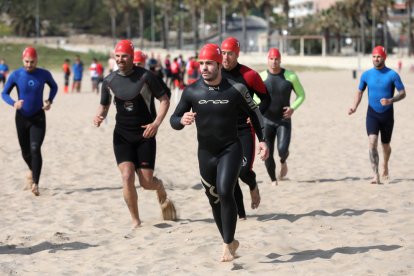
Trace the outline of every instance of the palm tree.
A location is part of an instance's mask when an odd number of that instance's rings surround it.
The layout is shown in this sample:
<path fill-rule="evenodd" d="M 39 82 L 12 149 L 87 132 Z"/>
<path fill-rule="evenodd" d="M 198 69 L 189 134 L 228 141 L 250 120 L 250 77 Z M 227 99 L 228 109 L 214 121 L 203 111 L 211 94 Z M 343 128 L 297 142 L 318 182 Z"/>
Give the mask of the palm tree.
<path fill-rule="evenodd" d="M 189 6 L 191 11 L 192 19 L 193 39 L 194 47 L 194 51 L 197 52 L 199 48 L 199 27 L 198 29 L 199 24 L 200 10 L 203 3 L 204 5 L 204 1 L 198 0 L 184 0 L 187 6 Z"/>
<path fill-rule="evenodd" d="M 161 10 L 161 14 L 163 22 L 162 27 L 162 36 L 163 48 L 168 50 L 169 48 L 169 37 L 170 15 L 173 10 L 173 0 L 158 0 L 157 3 Z"/>
<path fill-rule="evenodd" d="M 111 30 L 113 42 L 114 47 L 116 43 L 116 24 L 117 6 L 117 0 L 103 0 L 103 4 L 109 9 L 109 14 L 111 18 Z"/>
<path fill-rule="evenodd" d="M 211 0 L 207 2 L 208 8 L 215 11 L 216 15 L 217 33 L 218 31 L 219 37 L 219 38 L 220 43 L 223 39 L 223 32 L 222 19 L 227 15 L 223 14 L 222 15 L 223 10 L 222 6 L 226 4 L 221 0 Z"/>
<path fill-rule="evenodd" d="M 414 53 L 413 44 L 414 40 L 412 28 L 412 10 L 413 0 L 407 0 L 407 4 L 408 20 L 408 52 L 409 56 L 413 55 Z"/>

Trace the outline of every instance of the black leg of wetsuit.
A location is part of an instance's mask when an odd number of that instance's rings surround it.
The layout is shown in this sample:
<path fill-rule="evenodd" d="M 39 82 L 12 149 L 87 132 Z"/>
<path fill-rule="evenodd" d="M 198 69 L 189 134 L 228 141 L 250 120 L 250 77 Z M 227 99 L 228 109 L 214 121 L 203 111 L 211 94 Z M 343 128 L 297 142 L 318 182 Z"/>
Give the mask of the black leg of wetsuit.
<path fill-rule="evenodd" d="M 242 181 L 248 185 L 250 190 L 254 190 L 257 184 L 256 179 L 256 175 L 252 168 L 253 168 L 254 159 L 255 155 L 255 134 L 253 128 L 251 128 L 239 132 L 238 136 L 241 142 L 243 150 L 243 161 L 239 177 Z"/>
<path fill-rule="evenodd" d="M 243 194 L 238 180 L 235 186 L 234 193 L 234 194 L 237 206 L 238 214 L 239 218 L 245 218 L 246 216 L 246 214 L 243 199 Z"/>
<path fill-rule="evenodd" d="M 275 139 L 277 131 L 277 127 L 273 125 L 269 124 L 265 124 L 264 132 L 266 140 L 268 141 L 269 152 L 269 156 L 267 160 L 265 160 L 265 166 L 271 181 L 276 181 L 276 164 L 274 158 Z"/>
<path fill-rule="evenodd" d="M 234 188 L 240 171 L 242 152 L 241 143 L 238 141 L 228 146 L 222 151 L 216 155 L 202 149 L 198 151 L 200 173 L 202 177 L 203 184 L 206 189 L 206 194 L 209 199 L 215 221 L 225 243 L 230 244 L 234 239 L 237 221 L 237 207 L 234 196 Z"/>
<path fill-rule="evenodd" d="M 46 127 L 46 123 L 44 111 L 41 112 L 30 118 L 26 118 L 17 113 L 16 114 L 16 125 L 19 142 L 24 160 L 32 172 L 33 178 L 34 183 L 39 184 L 39 182 L 42 166 L 42 161 L 41 148 L 45 135 Z"/>
<path fill-rule="evenodd" d="M 280 158 L 280 162 L 283 163 L 285 162 L 289 155 L 289 147 L 291 139 L 291 122 L 287 122 L 283 121 L 277 129 L 277 139 L 278 143 L 277 144 L 279 156 Z"/>

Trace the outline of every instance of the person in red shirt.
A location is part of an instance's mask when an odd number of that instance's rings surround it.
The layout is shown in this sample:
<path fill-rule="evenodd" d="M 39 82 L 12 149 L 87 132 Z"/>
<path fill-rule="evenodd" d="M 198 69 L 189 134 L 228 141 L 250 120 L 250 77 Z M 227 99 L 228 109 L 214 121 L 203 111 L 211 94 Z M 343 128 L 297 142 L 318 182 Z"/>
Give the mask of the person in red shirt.
<path fill-rule="evenodd" d="M 199 63 L 197 62 L 195 57 L 190 57 L 188 62 L 187 65 L 187 84 L 189 85 L 195 82 L 199 77 Z"/>
<path fill-rule="evenodd" d="M 65 59 L 64 64 L 63 62 L 62 68 L 64 76 L 64 93 L 68 93 L 69 84 L 69 80 L 71 73 L 70 65 L 70 61 L 69 59 Z"/>

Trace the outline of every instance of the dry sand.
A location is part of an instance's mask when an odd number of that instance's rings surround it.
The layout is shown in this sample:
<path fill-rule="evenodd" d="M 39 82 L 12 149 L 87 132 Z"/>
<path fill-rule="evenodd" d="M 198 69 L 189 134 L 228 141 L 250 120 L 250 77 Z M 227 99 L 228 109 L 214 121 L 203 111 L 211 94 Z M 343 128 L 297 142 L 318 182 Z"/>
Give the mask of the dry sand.
<path fill-rule="evenodd" d="M 255 164 L 262 200 L 258 210 L 247 208 L 248 220 L 238 222 L 236 237 L 240 242 L 239 258 L 229 263 L 219 263 L 222 242 L 214 223 L 209 205 L 200 183 L 196 153 L 197 144 L 195 126 L 177 132 L 169 126 L 169 115 L 159 130 L 156 169 L 156 175 L 166 182 L 167 190 L 179 210 L 180 220 L 176 222 L 162 221 L 155 193 L 138 187 L 140 215 L 144 226 L 131 235 L 129 214 L 122 197 L 121 182 L 112 149 L 112 133 L 114 125 L 114 107 L 112 107 L 107 121 L 98 129 L 92 126 L 92 120 L 99 102 L 99 97 L 91 93 L 89 80 L 85 80 L 83 93 L 66 95 L 60 92 L 47 116 L 47 133 L 43 148 L 44 163 L 40 186 L 41 197 L 36 197 L 23 189 L 27 168 L 22 159 L 17 139 L 12 108 L 2 102 L 0 110 L 0 123 L 2 127 L 0 150 L 0 275 L 209 275 L 344 275 L 414 275 L 414 194 L 413 147 L 414 89 L 414 74 L 407 71 L 402 73 L 408 96 L 404 101 L 395 104 L 395 124 L 390 165 L 390 180 L 383 185 L 370 185 L 371 172 L 368 155 L 368 143 L 365 131 L 366 94 L 356 115 L 348 116 L 347 111 L 357 87 L 357 80 L 351 79 L 351 71 L 326 71 L 322 72 L 300 72 L 299 76 L 306 90 L 306 101 L 294 115 L 288 180 L 280 182 L 278 187 L 271 186 L 263 163 L 258 159 Z M 246 207 L 251 205 L 247 185 L 242 184 Z M 55 78 L 62 84 L 62 74 L 54 73 Z M 173 100 L 169 113 L 173 111 L 175 104 Z"/>

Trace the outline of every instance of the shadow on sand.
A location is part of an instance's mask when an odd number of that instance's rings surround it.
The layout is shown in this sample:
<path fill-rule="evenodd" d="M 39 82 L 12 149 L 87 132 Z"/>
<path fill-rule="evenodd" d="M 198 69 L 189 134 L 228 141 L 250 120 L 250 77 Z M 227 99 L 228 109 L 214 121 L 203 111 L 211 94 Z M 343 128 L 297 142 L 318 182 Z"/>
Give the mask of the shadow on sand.
<path fill-rule="evenodd" d="M 384 209 L 367 209 L 357 210 L 346 208 L 345 209 L 341 209 L 330 213 L 323 210 L 316 210 L 308 213 L 302 214 L 266 214 L 254 216 L 247 216 L 250 217 L 257 217 L 258 222 L 259 221 L 280 220 L 284 219 L 289 221 L 294 222 L 304 217 L 327 216 L 333 217 L 344 216 L 359 216 L 365 214 L 363 213 L 371 212 L 384 213 L 388 213 L 388 211 Z"/>
<path fill-rule="evenodd" d="M 295 252 L 284 255 L 280 255 L 276 253 L 271 253 L 266 256 L 269 259 L 271 259 L 271 261 L 260 263 L 288 263 L 306 261 L 315 259 L 319 258 L 324 259 L 331 259 L 333 255 L 337 253 L 342 254 L 348 254 L 348 255 L 365 253 L 374 250 L 389 251 L 396 250 L 403 247 L 399 245 L 374 245 L 372 246 L 350 247 L 340 247 L 327 250 L 323 250 L 319 249 L 315 250 L 307 250 L 299 252 Z M 286 259 L 289 255 L 291 257 L 287 260 L 280 260 L 280 258 Z"/>

